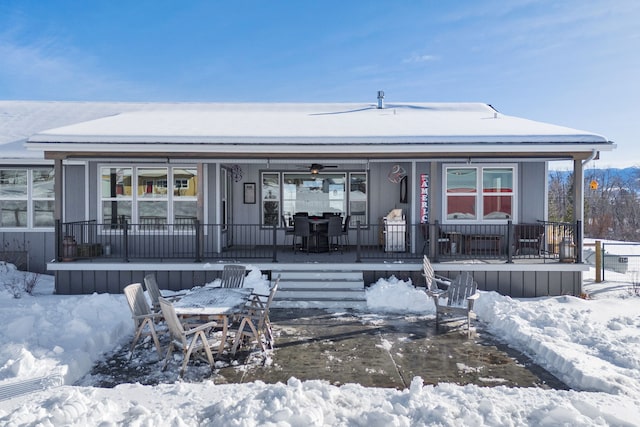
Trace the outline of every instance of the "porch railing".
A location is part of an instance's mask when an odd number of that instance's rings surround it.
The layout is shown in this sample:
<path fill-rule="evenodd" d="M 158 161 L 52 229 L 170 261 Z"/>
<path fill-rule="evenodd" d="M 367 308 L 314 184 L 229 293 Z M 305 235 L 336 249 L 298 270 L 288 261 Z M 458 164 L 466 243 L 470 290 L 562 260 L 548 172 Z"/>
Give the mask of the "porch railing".
<path fill-rule="evenodd" d="M 196 220 L 171 224 L 160 222 L 129 223 L 124 217 L 113 223 L 99 223 L 94 220 L 63 223 L 56 222 L 57 260 L 87 259 L 128 261 L 135 260 L 180 260 L 200 262 L 212 260 L 260 259 L 278 262 L 292 251 L 292 236 L 279 226 L 266 227 L 256 224 L 203 224 Z M 418 260 L 425 254 L 436 261 L 481 259 L 511 262 L 530 259 L 548 261 L 582 262 L 580 223 L 539 222 L 528 224 L 477 224 L 459 225 L 441 224 L 437 222 L 426 224 L 383 223 L 373 224 L 358 223 L 349 233 L 350 248 L 339 247 L 356 262 L 371 260 L 397 262 Z"/>

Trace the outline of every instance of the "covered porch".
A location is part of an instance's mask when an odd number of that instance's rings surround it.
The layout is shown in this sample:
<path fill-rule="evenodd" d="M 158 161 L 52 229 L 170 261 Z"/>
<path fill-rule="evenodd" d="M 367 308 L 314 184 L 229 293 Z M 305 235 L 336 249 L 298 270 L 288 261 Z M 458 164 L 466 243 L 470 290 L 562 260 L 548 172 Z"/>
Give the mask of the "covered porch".
<path fill-rule="evenodd" d="M 209 282 L 219 277 L 225 264 L 236 263 L 254 266 L 270 277 L 284 272 L 307 271 L 326 277 L 357 272 L 362 274 L 363 286 L 392 275 L 404 280 L 409 279 L 416 285 L 422 285 L 424 280 L 421 275 L 422 257 L 428 255 L 438 273 L 452 277 L 463 271 L 471 271 L 481 290 L 491 290 L 516 297 L 530 297 L 544 295 L 581 294 L 582 273 L 587 267 L 580 261 L 579 224 L 541 223 L 517 226 L 511 223 L 486 227 L 469 226 L 445 227 L 436 222 L 428 224 L 407 224 L 400 234 L 380 224 L 357 224 L 355 229 L 350 231 L 349 243 L 338 244 L 323 252 L 301 251 L 301 238 L 295 244 L 284 228 L 275 226 L 267 229 L 257 224 L 231 225 L 193 223 L 188 233 L 183 226 L 165 225 L 152 231 L 145 228 L 145 224 L 122 223 L 118 228 L 92 221 L 60 223 L 58 227 L 58 259 L 48 267 L 56 276 L 57 293 L 120 292 L 126 284 L 142 280 L 145 274 L 155 273 L 164 288 L 178 290 Z M 428 235 L 449 236 L 449 241 L 442 237 L 431 241 Z M 220 241 L 233 242 L 221 248 Z M 500 236 L 498 247 L 494 236 Z M 231 240 L 225 233 L 234 235 Z M 467 236 L 473 236 L 466 244 Z"/>
<path fill-rule="evenodd" d="M 428 255 L 440 273 L 454 275 L 462 270 L 473 271 L 480 288 L 517 296 L 580 294 L 582 270 L 583 168 L 599 151 L 611 149 L 613 144 L 602 136 L 503 115 L 487 104 L 399 103 L 390 108 L 366 104 L 205 104 L 192 111 L 176 107 L 162 111 L 125 113 L 32 135 L 27 145 L 54 162 L 56 255 L 47 268 L 55 273 L 59 293 L 119 292 L 125 284 L 140 280 L 142 272 L 157 272 L 168 288 L 185 288 L 209 279 L 230 262 L 252 263 L 265 272 L 308 269 L 363 272 L 365 284 L 380 272 L 418 278 L 423 255 Z M 547 179 L 549 162 L 568 161 L 574 163 L 573 222 L 566 224 L 548 222 Z M 324 215 L 340 216 L 345 232 L 335 235 L 322 227 Z M 303 234 L 291 229 L 291 221 L 306 214 L 318 227 Z"/>
<path fill-rule="evenodd" d="M 56 229 L 56 262 L 75 261 L 97 262 L 114 261 L 128 263 L 153 259 L 163 262 L 181 261 L 201 263 L 245 260 L 249 261 L 296 262 L 310 261 L 324 263 L 403 262 L 420 262 L 424 254 L 434 262 L 443 261 L 447 262 L 477 260 L 508 263 L 581 263 L 582 243 L 581 224 L 541 221 L 530 224 L 513 224 L 510 220 L 506 224 L 474 225 L 442 225 L 437 221 L 430 223 L 388 223 L 364 224 L 357 220 L 355 227 L 347 229 L 346 233 L 333 236 L 325 229 L 312 236 L 296 234 L 294 230 L 276 225 L 269 227 L 259 224 L 201 224 L 197 219 L 188 224 L 131 224 L 123 217 L 121 222 L 104 224 L 94 220 L 65 223 L 58 222 Z M 304 239 L 315 239 L 324 243 L 316 243 L 309 248 Z"/>

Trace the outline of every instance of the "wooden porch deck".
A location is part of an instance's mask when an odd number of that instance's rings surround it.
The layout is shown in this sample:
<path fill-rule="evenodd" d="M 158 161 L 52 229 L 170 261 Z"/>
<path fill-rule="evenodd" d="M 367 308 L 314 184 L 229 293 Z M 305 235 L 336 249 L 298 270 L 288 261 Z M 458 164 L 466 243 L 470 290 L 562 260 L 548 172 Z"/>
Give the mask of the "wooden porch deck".
<path fill-rule="evenodd" d="M 324 272 L 362 273 L 364 288 L 382 278 L 394 277 L 405 280 L 410 279 L 414 285 L 423 286 L 424 280 L 421 275 L 422 263 L 422 254 L 383 252 L 358 260 L 358 252 L 354 249 L 324 253 L 304 253 L 292 251 L 291 247 L 279 247 L 276 253 L 276 259 L 261 257 L 237 257 L 244 252 L 226 251 L 211 258 L 205 257 L 200 263 L 190 259 L 164 259 L 160 258 L 132 259 L 127 262 L 115 256 L 102 256 L 65 262 L 50 262 L 47 267 L 55 275 L 56 292 L 62 294 L 80 294 L 98 292 L 120 293 L 127 284 L 141 282 L 145 274 L 156 273 L 161 287 L 174 290 L 187 289 L 195 285 L 211 282 L 220 276 L 223 266 L 230 263 L 238 263 L 253 267 L 270 277 L 283 272 L 310 271 L 320 275 Z M 509 263 L 506 257 L 470 258 L 459 258 L 463 255 L 442 255 L 432 263 L 439 274 L 453 278 L 464 271 L 471 272 L 478 284 L 480 290 L 493 291 L 514 297 L 534 297 L 546 295 L 579 295 L 582 291 L 582 273 L 590 267 L 580 263 L 567 263 L 545 257 L 528 256 L 514 256 Z"/>

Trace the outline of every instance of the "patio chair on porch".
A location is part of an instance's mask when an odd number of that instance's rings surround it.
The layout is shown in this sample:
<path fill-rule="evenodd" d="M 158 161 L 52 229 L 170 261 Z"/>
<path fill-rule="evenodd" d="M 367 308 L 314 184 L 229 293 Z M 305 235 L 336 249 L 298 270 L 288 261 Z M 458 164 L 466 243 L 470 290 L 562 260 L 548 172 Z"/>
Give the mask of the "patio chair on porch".
<path fill-rule="evenodd" d="M 274 339 L 272 327 L 269 316 L 270 307 L 279 286 L 280 277 L 279 275 L 274 284 L 270 287 L 270 291 L 268 296 L 255 295 L 253 299 L 249 302 L 244 313 L 242 314 L 242 318 L 235 336 L 231 354 L 234 355 L 240 345 L 250 342 L 256 341 L 264 353 L 266 348 L 273 349 L 274 345 Z"/>
<path fill-rule="evenodd" d="M 301 238 L 300 249 L 309 253 L 309 246 L 312 234 L 310 224 L 308 217 L 296 215 L 294 218 L 294 247 L 295 249 L 297 239 Z"/>
<path fill-rule="evenodd" d="M 438 252 L 442 254 L 446 254 L 451 252 L 451 239 L 440 232 L 437 238 L 437 242 Z M 422 253 L 424 254 L 429 246 L 430 240 L 430 225 L 427 223 L 420 224 L 420 228 L 423 239 L 423 244 Z"/>
<path fill-rule="evenodd" d="M 141 283 L 134 283 L 124 287 L 124 292 L 131 312 L 135 327 L 135 335 L 131 347 L 129 360 L 131 360 L 135 346 L 142 335 L 151 335 L 159 355 L 162 357 L 161 347 L 159 342 L 155 325 L 156 321 L 162 319 L 162 314 L 152 312 L 146 298 Z"/>
<path fill-rule="evenodd" d="M 541 255 L 543 250 L 544 234 L 544 226 L 541 224 L 517 224 L 514 226 L 515 248 L 515 255 L 525 255 L 530 254 Z"/>
<path fill-rule="evenodd" d="M 289 224 L 284 215 L 281 215 L 282 226 L 284 230 L 285 234 L 285 245 L 287 244 L 288 236 L 291 236 L 292 245 L 292 249 L 295 250 L 295 237 L 294 228 Z"/>
<path fill-rule="evenodd" d="M 333 215 L 328 218 L 327 236 L 329 245 L 329 249 L 330 253 L 333 249 L 338 249 L 342 235 L 342 229 L 343 227 L 342 222 L 342 218 L 339 216 Z M 335 246 L 332 245 L 335 241 Z"/>
<path fill-rule="evenodd" d="M 343 242 L 343 247 L 347 248 L 347 252 L 348 251 L 349 245 L 349 234 L 350 216 L 352 215 L 347 215 L 342 225 L 341 235 L 341 239 Z"/>
<path fill-rule="evenodd" d="M 162 368 L 164 372 L 175 347 L 181 348 L 183 356 L 183 361 L 179 376 L 183 377 L 187 364 L 192 356 L 203 356 L 199 353 L 203 352 L 211 368 L 214 369 L 214 360 L 211 348 L 215 345 L 207 340 L 207 333 L 213 328 L 218 326 L 218 322 L 210 322 L 185 330 L 183 325 L 180 321 L 170 301 L 160 297 L 159 302 L 161 309 L 168 326 L 171 336 L 171 340 Z"/>
<path fill-rule="evenodd" d="M 234 265 L 230 264 L 224 266 L 222 273 L 221 280 L 221 287 L 226 288 L 241 288 L 243 285 L 246 273 L 246 267 L 243 265 Z"/>

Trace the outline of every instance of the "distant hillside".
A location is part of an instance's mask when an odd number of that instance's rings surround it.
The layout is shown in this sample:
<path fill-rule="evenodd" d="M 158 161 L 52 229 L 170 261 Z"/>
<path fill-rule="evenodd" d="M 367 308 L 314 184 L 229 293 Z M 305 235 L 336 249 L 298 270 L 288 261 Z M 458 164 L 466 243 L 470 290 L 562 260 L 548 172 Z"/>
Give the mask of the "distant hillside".
<path fill-rule="evenodd" d="M 584 171 L 585 183 L 584 190 L 584 236 L 594 238 L 627 241 L 640 241 L 640 167 L 595 169 L 587 167 Z M 573 222 L 573 207 L 571 171 L 549 171 L 548 179 L 549 187 L 548 193 L 549 211 L 548 217 L 550 221 Z M 595 181 L 598 185 L 591 189 L 590 181 Z"/>
<path fill-rule="evenodd" d="M 606 176 L 610 179 L 617 178 L 624 182 L 628 182 L 632 180 L 638 180 L 640 177 L 640 167 L 616 168 L 603 168 L 605 169 L 591 168 L 587 167 L 584 171 L 585 178 L 591 178 L 595 176 L 597 180 L 600 177 Z M 558 173 L 564 180 L 573 172 L 568 170 L 560 171 L 562 170 L 549 171 L 549 178 L 558 176 Z"/>

